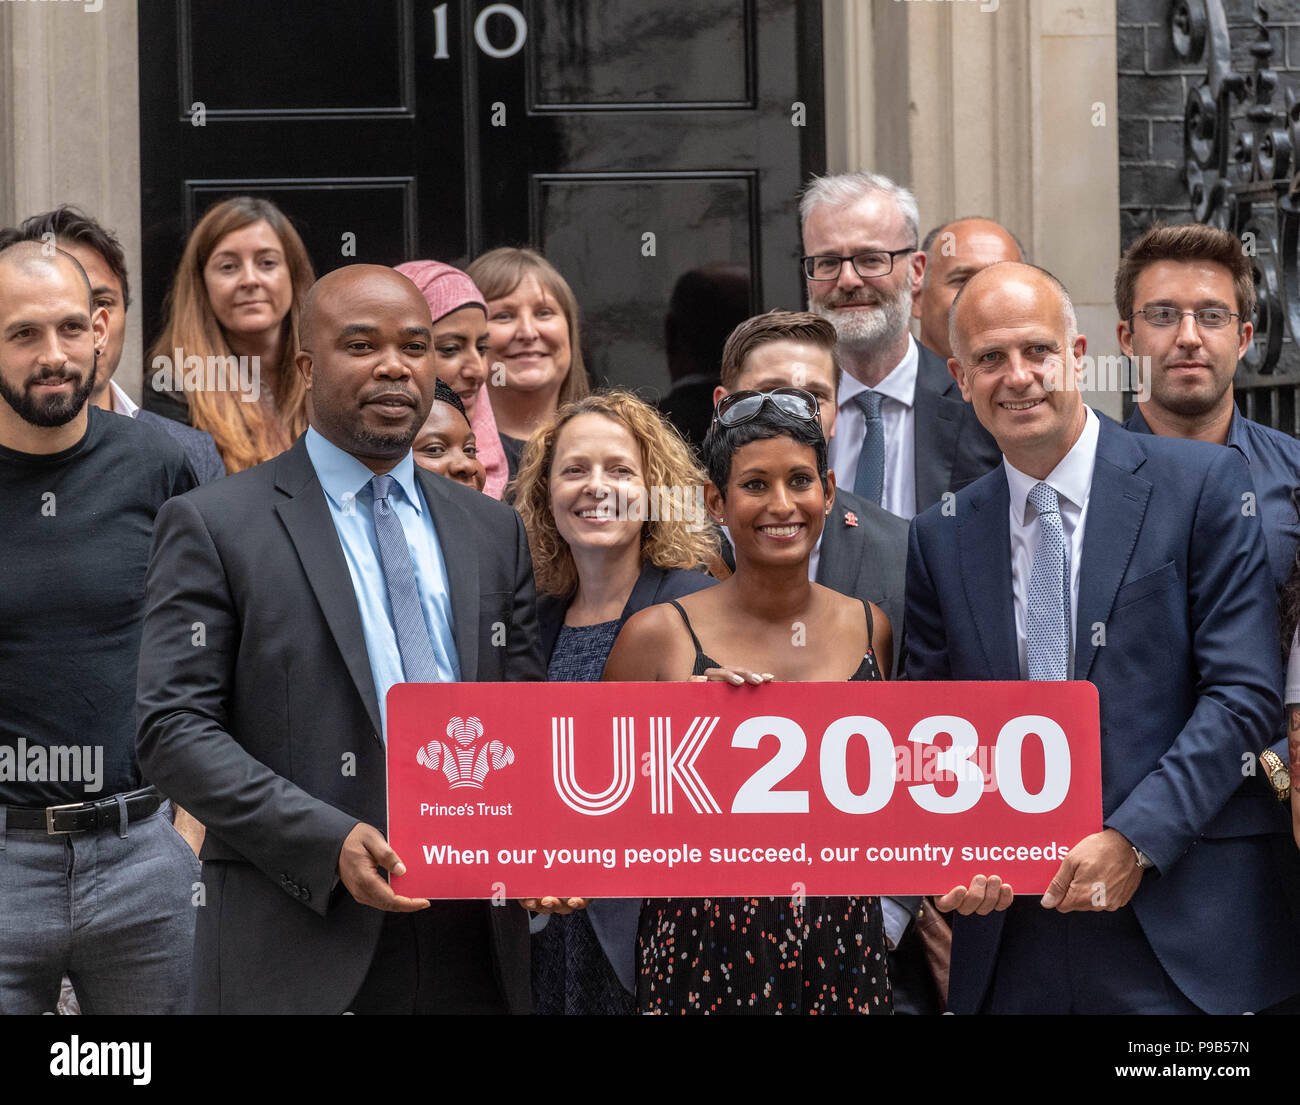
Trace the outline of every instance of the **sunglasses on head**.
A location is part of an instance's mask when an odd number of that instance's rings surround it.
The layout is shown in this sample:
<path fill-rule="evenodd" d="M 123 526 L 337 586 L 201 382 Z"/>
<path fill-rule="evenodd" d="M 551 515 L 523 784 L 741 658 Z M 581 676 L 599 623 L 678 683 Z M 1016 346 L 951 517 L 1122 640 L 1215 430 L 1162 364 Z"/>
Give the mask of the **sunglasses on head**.
<path fill-rule="evenodd" d="M 713 422 L 726 427 L 734 427 L 752 420 L 758 416 L 765 404 L 770 403 L 783 412 L 800 420 L 814 422 L 820 427 L 820 412 L 817 400 L 810 392 L 794 387 L 781 387 L 765 392 L 749 389 L 734 392 L 722 397 L 715 407 Z"/>

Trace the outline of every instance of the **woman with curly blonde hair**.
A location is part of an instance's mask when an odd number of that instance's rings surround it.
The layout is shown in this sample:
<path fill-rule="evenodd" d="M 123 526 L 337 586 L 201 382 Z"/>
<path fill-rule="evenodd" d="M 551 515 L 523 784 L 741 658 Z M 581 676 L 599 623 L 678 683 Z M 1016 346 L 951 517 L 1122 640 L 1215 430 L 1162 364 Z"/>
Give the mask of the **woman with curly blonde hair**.
<path fill-rule="evenodd" d="M 705 589 L 716 582 L 701 570 L 717 557 L 717 539 L 703 508 L 704 476 L 683 440 L 656 410 L 625 390 L 592 394 L 565 405 L 526 442 L 513 500 L 528 532 L 539 596 L 538 611 L 543 651 L 551 681 L 600 681 L 606 658 L 623 623 L 640 609 Z M 552 916 L 533 937 L 533 991 L 537 1012 L 557 1014 L 609 1014 L 634 1012 L 636 934 L 640 900 L 609 899 L 595 902 L 584 912 Z"/>

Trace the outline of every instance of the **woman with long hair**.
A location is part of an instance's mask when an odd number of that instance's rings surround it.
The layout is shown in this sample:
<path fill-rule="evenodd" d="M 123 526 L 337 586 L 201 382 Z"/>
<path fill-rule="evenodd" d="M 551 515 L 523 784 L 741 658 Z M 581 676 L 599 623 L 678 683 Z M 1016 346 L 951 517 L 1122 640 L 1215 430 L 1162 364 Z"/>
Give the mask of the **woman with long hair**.
<path fill-rule="evenodd" d="M 289 219 L 269 200 L 236 195 L 211 206 L 191 232 L 167 298 L 164 326 L 149 358 L 155 389 L 176 399 L 173 416 L 211 434 L 229 473 L 244 470 L 284 452 L 306 428 L 306 389 L 294 362 L 299 348 L 298 325 L 302 302 L 315 277 L 307 251 Z"/>
<path fill-rule="evenodd" d="M 735 573 L 715 587 L 641 612 L 626 623 L 606 663 L 605 680 L 674 681 L 714 679 L 751 687 L 769 681 L 881 680 L 888 672 L 893 647 L 888 619 L 878 607 L 809 582 L 809 561 L 833 502 L 834 485 L 816 397 L 801 389 L 782 387 L 766 392 L 742 389 L 719 400 L 703 450 L 709 478 L 704 494 L 710 516 L 726 526 L 735 546 Z M 809 898 L 740 898 L 647 900 L 640 915 L 637 1005 L 643 1013 L 887 1013 L 892 1011 L 882 909 L 876 896 Z M 792 624 L 807 629 L 796 637 Z"/>
<path fill-rule="evenodd" d="M 486 252 L 469 265 L 467 272 L 486 298 L 488 307 L 487 392 L 512 479 L 516 475 L 525 442 L 538 427 L 549 420 L 560 405 L 583 398 L 591 391 L 580 344 L 578 303 L 567 281 L 545 258 L 533 250 L 503 247 Z"/>
<path fill-rule="evenodd" d="M 538 615 L 543 654 L 551 681 L 599 681 L 610 649 L 622 625 L 640 609 L 709 588 L 715 581 L 699 570 L 717 555 L 716 537 L 698 505 L 704 478 L 683 440 L 655 409 L 624 390 L 592 394 L 564 406 L 526 444 L 514 499 L 528 533 L 538 591 Z M 552 917 L 533 939 L 533 989 L 536 1009 L 544 1013 L 632 1013 L 639 899 L 594 901 L 585 912 Z"/>

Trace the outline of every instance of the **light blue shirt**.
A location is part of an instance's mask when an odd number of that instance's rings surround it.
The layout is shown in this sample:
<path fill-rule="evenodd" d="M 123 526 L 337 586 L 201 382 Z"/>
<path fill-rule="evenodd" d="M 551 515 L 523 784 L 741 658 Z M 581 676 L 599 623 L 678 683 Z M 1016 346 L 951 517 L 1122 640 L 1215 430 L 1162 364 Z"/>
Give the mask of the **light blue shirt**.
<path fill-rule="evenodd" d="M 391 686 L 405 681 L 380 558 L 369 493 L 362 492 L 375 474 L 361 462 L 310 427 L 305 436 L 305 446 L 325 494 L 350 574 L 359 609 L 386 742 L 386 695 Z M 396 483 L 389 497 L 405 534 L 424 617 L 432 643 L 439 681 L 458 682 L 460 671 L 453 631 L 448 577 L 434 521 L 415 477 L 413 454 L 409 452 L 389 473 Z"/>

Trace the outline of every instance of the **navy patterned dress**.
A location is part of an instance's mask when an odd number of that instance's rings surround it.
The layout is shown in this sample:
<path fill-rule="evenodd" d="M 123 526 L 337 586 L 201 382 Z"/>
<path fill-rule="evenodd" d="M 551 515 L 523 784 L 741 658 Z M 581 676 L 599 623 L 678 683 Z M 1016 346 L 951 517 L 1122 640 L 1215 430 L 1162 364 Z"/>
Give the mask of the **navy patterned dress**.
<path fill-rule="evenodd" d="M 532 986 L 535 1012 L 542 1015 L 627 1015 L 634 1012 L 634 1000 L 621 983 L 600 944 L 586 910 L 564 915 L 550 915 L 544 927 L 531 936 Z M 606 661 L 623 622 L 619 619 L 590 626 L 561 626 L 549 664 L 548 679 L 553 682 L 600 681 Z"/>

